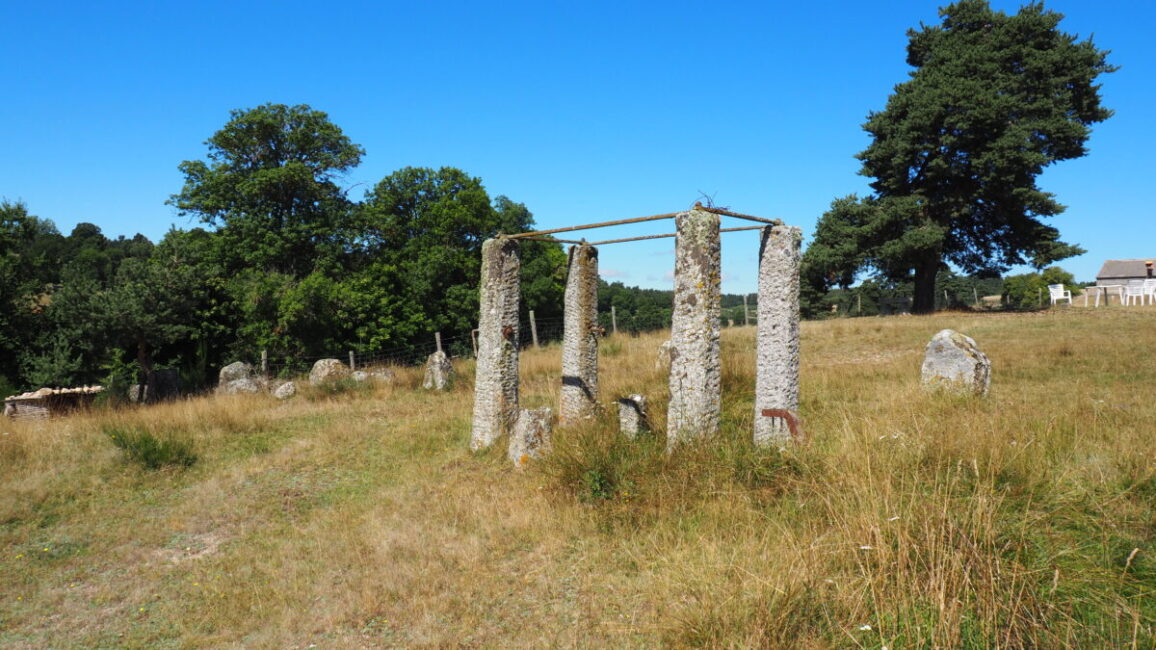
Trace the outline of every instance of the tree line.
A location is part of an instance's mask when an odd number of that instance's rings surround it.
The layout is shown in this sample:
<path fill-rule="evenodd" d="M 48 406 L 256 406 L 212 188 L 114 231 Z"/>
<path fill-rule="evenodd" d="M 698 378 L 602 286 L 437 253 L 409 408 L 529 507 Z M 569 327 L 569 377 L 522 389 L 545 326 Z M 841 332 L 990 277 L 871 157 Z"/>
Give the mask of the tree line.
<path fill-rule="evenodd" d="M 267 105 L 233 112 L 225 126 L 209 138 L 207 159 L 181 162 L 184 184 L 168 201 L 181 213 L 201 221 L 201 227 L 171 230 L 156 244 L 143 237 L 107 239 L 98 226 L 82 222 L 65 237 L 50 221 L 34 216 L 22 202 L 0 202 L 0 387 L 7 394 L 27 388 L 95 383 L 117 377 L 150 384 L 158 367 L 178 368 L 186 386 L 210 385 L 221 364 L 266 350 L 272 359 L 319 356 L 341 350 L 372 352 L 430 339 L 435 331 L 466 335 L 476 323 L 481 242 L 491 236 L 533 229 L 533 216 L 526 206 L 503 196 L 490 197 L 481 180 L 455 168 L 404 168 L 385 177 L 356 202 L 339 182 L 365 154 L 324 113 L 305 106 Z M 545 318 L 561 316 L 566 257 L 560 245 L 539 241 L 522 243 L 523 307 Z"/>

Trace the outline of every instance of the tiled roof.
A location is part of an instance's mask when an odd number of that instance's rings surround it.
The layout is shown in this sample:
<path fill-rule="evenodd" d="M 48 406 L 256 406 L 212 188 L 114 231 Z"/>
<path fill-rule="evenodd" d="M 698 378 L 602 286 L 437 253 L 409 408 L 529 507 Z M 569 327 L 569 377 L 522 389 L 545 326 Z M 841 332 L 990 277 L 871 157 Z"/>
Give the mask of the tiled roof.
<path fill-rule="evenodd" d="M 1156 257 L 1151 258 L 1124 260 L 1109 260 L 1105 261 L 1101 269 L 1097 275 L 1097 279 L 1122 278 L 1143 278 L 1147 277 L 1146 262 L 1156 262 Z"/>

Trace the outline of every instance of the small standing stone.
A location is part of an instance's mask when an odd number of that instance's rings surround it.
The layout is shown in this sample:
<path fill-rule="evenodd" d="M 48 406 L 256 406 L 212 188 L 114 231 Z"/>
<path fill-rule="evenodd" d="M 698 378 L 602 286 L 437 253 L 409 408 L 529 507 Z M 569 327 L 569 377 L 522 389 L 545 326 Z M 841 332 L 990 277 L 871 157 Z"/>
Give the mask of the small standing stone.
<path fill-rule="evenodd" d="M 330 358 L 331 359 L 321 359 L 316 362 L 310 372 L 309 381 L 311 385 L 316 385 L 321 383 L 337 381 L 349 377 L 351 373 L 349 367 L 339 360 Z"/>
<path fill-rule="evenodd" d="M 454 368 L 447 355 L 443 351 L 439 350 L 431 354 L 427 360 L 422 388 L 428 390 L 444 391 L 449 389 L 454 377 Z"/>
<path fill-rule="evenodd" d="M 671 355 L 672 341 L 668 340 L 659 347 L 655 363 L 655 369 L 662 371 L 669 371 L 671 364 Z"/>
<path fill-rule="evenodd" d="M 522 409 L 511 433 L 508 451 L 508 456 L 517 468 L 522 468 L 531 460 L 539 459 L 548 453 L 551 445 L 552 422 L 553 414 L 549 406 L 536 409 Z"/>
<path fill-rule="evenodd" d="M 358 371 L 354 371 L 350 374 L 350 378 L 354 381 L 360 383 L 364 383 L 370 381 L 371 376 L 368 372 L 359 370 Z"/>
<path fill-rule="evenodd" d="M 618 408 L 620 428 L 621 433 L 629 438 L 634 439 L 641 433 L 650 431 L 649 419 L 647 413 L 645 396 L 635 394 L 618 399 Z"/>
<path fill-rule="evenodd" d="M 989 359 L 979 348 L 972 338 L 950 329 L 946 329 L 935 334 L 927 345 L 922 370 L 922 385 L 929 390 L 943 389 L 955 392 L 970 393 L 985 397 L 989 391 L 991 366 Z"/>
<path fill-rule="evenodd" d="M 255 394 L 261 391 L 261 386 L 254 377 L 244 377 L 227 382 L 217 388 L 223 394 L 229 395 L 245 393 Z"/>
<path fill-rule="evenodd" d="M 291 381 L 287 381 L 276 388 L 273 393 L 274 397 L 280 400 L 285 400 L 294 396 L 297 391 L 295 382 Z"/>

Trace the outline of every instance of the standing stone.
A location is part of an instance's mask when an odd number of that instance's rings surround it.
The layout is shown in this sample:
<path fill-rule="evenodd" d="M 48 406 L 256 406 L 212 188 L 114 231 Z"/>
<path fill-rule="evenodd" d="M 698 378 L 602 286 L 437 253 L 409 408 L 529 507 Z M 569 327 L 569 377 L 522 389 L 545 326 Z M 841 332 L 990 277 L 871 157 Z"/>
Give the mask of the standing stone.
<path fill-rule="evenodd" d="M 251 377 L 254 373 L 254 369 L 252 365 L 241 361 L 237 361 L 223 367 L 219 372 L 219 385 L 223 385 L 234 380 Z"/>
<path fill-rule="evenodd" d="M 696 438 L 713 436 L 718 430 L 721 407 L 720 337 L 721 293 L 719 218 L 717 214 L 696 209 L 676 216 L 677 236 L 675 259 L 675 284 L 672 320 L 672 339 L 667 438 L 667 449 Z"/>
<path fill-rule="evenodd" d="M 577 245 L 570 248 L 568 276 L 564 297 L 564 331 L 562 347 L 562 384 L 560 396 L 560 421 L 565 425 L 593 416 L 597 410 L 598 387 L 598 327 L 597 319 L 598 255 L 597 249 L 588 245 Z"/>
<path fill-rule="evenodd" d="M 783 446 L 791 441 L 802 442 L 802 433 L 798 423 L 800 344 L 799 270 L 802 235 L 800 228 L 787 226 L 770 226 L 762 229 L 757 304 L 757 348 L 754 435 L 754 443 L 758 446 Z"/>
<path fill-rule="evenodd" d="M 635 394 L 618 400 L 618 409 L 620 428 L 621 433 L 631 439 L 636 438 L 639 434 L 651 431 L 646 406 L 646 398 L 642 395 Z"/>
<path fill-rule="evenodd" d="M 294 396 L 297 392 L 296 385 L 293 381 L 288 381 L 283 383 L 276 388 L 273 393 L 274 397 L 280 400 L 285 400 Z"/>
<path fill-rule="evenodd" d="M 658 350 L 655 363 L 655 370 L 669 371 L 671 366 L 671 353 L 672 341 L 668 340 L 661 345 Z"/>
<path fill-rule="evenodd" d="M 219 372 L 218 393 L 229 395 L 241 393 L 258 393 L 261 388 L 252 365 L 238 361 L 223 367 Z M 138 399 L 143 398 L 143 386 L 137 395 Z"/>
<path fill-rule="evenodd" d="M 511 434 L 508 449 L 508 456 L 517 468 L 522 468 L 531 460 L 540 459 L 548 453 L 551 445 L 552 411 L 548 406 L 536 409 L 522 409 Z"/>
<path fill-rule="evenodd" d="M 423 382 L 423 389 L 442 391 L 448 390 L 454 377 L 454 368 L 447 355 L 443 351 L 439 350 L 431 354 L 427 360 Z"/>
<path fill-rule="evenodd" d="M 470 446 L 473 451 L 489 447 L 501 436 L 510 432 L 518 417 L 518 386 L 520 274 L 520 258 L 518 241 L 509 239 L 490 239 L 483 242 L 480 293 L 480 307 L 473 421 Z"/>
<path fill-rule="evenodd" d="M 991 366 L 990 361 L 970 337 L 950 329 L 945 329 L 934 335 L 926 347 L 921 379 L 924 387 L 930 390 L 942 389 L 957 392 L 986 396 L 989 390 Z"/>
<path fill-rule="evenodd" d="M 351 374 L 350 368 L 339 360 L 330 358 L 331 359 L 321 359 L 316 362 L 312 368 L 309 377 L 309 381 L 311 385 L 337 381 L 343 379 L 349 378 Z"/>
<path fill-rule="evenodd" d="M 227 395 L 231 395 L 245 393 L 254 394 L 261 391 L 261 386 L 254 377 L 244 377 L 227 382 L 219 386 L 218 391 Z"/>

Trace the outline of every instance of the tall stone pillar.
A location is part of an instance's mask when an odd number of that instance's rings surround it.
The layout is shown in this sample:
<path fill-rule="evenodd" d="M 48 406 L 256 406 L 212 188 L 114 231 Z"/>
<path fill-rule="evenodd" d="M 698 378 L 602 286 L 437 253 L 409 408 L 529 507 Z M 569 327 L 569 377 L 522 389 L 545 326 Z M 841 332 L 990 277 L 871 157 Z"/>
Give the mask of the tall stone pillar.
<path fill-rule="evenodd" d="M 671 366 L 669 379 L 670 399 L 668 411 L 667 448 L 695 438 L 712 436 L 718 431 L 721 407 L 720 338 L 721 292 L 719 215 L 701 210 L 693 210 L 676 216 L 677 234 L 675 261 L 675 279 L 671 347 Z"/>
<path fill-rule="evenodd" d="M 788 226 L 768 226 L 762 230 L 758 287 L 757 347 L 754 442 L 758 446 L 784 446 L 792 441 L 800 442 L 803 434 L 798 422 L 800 346 L 799 329 L 799 278 L 801 229 Z"/>
<path fill-rule="evenodd" d="M 520 258 L 518 241 L 509 239 L 490 239 L 483 242 L 480 290 L 480 311 L 478 333 L 474 412 L 470 448 L 475 451 L 489 447 L 501 436 L 509 433 L 516 421 L 519 413 L 519 340 Z"/>
<path fill-rule="evenodd" d="M 570 247 L 567 283 L 564 296 L 564 331 L 562 353 L 562 384 L 560 398 L 560 419 L 563 424 L 569 424 L 594 415 L 597 409 L 598 387 L 598 332 L 597 317 L 598 253 L 596 248 L 584 244 Z"/>

